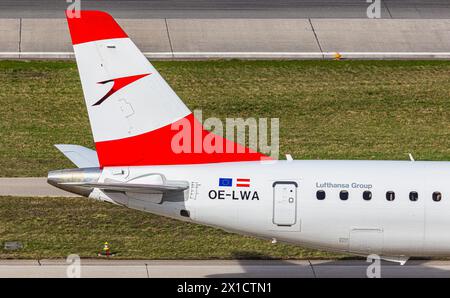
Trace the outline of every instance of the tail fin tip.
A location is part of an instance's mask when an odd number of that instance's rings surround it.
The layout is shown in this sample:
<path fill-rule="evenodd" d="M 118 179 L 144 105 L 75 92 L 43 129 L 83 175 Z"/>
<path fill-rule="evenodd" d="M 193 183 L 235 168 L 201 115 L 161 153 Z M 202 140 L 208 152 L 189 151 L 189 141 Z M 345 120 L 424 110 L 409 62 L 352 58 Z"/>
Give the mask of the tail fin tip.
<path fill-rule="evenodd" d="M 119 38 L 127 38 L 128 36 L 125 32 L 110 14 L 102 11 L 98 11 L 82 10 L 77 17 L 72 15 L 66 10 L 66 16 L 73 45 L 94 41 L 101 40 Z"/>

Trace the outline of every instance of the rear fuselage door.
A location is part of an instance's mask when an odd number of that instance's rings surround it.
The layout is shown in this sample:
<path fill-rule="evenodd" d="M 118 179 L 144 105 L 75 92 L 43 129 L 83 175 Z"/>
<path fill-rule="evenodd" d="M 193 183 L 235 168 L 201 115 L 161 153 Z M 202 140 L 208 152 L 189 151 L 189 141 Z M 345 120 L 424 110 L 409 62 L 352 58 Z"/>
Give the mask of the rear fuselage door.
<path fill-rule="evenodd" d="M 294 225 L 297 221 L 297 188 L 298 186 L 296 182 L 286 181 L 278 181 L 273 183 L 273 224 L 280 226 L 290 226 Z"/>

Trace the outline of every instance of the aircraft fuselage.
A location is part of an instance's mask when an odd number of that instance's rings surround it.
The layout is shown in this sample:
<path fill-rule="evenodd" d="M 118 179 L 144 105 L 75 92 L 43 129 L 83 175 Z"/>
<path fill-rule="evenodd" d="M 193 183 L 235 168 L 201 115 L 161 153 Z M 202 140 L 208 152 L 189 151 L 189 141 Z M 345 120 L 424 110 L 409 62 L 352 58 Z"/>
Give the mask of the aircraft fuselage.
<path fill-rule="evenodd" d="M 111 181 L 141 183 L 152 183 L 156 174 L 163 174 L 168 180 L 187 181 L 190 187 L 183 193 L 165 194 L 160 201 L 147 194 L 112 192 L 104 192 L 95 188 L 88 197 L 148 212 L 217 227 L 233 232 L 302 245 L 307 247 L 367 255 L 373 253 L 388 256 L 450 256 L 450 215 L 450 162 L 370 161 L 271 161 L 267 162 L 248 162 L 190 165 L 111 167 L 99 170 L 98 182 Z"/>

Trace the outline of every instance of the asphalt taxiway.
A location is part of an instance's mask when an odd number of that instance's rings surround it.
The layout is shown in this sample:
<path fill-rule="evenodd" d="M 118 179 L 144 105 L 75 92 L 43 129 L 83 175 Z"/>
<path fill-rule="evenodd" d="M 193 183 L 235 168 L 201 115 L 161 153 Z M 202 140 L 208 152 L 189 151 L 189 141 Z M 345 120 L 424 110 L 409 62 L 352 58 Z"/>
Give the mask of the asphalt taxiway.
<path fill-rule="evenodd" d="M 110 0 L 106 1 L 90 0 L 81 0 L 81 8 L 87 10 L 102 10 L 110 12 L 119 18 L 245 18 L 366 18 L 366 12 L 370 3 L 364 0 L 271 0 L 137 0 L 132 1 L 122 0 Z M 450 18 L 450 2 L 445 0 L 422 1 L 418 0 L 380 0 L 381 18 L 400 18 L 429 19 L 436 18 Z M 54 0 L 1 0 L 0 5 L 0 18 L 64 18 L 64 10 L 70 5 L 66 1 Z"/>

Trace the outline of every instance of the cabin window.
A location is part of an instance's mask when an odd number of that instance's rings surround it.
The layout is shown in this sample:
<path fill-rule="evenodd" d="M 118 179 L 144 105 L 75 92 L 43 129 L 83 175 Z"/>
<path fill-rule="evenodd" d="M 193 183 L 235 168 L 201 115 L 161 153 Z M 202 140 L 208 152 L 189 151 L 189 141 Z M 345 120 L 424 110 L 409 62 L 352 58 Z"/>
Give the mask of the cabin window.
<path fill-rule="evenodd" d="M 339 195 L 341 200 L 347 200 L 349 196 L 349 195 L 348 191 L 344 190 L 342 190 Z"/>
<path fill-rule="evenodd" d="M 326 195 L 325 191 L 321 190 L 318 190 L 316 193 L 316 198 L 319 200 L 324 200 L 326 196 Z"/>
<path fill-rule="evenodd" d="M 371 191 L 364 191 L 363 194 L 363 199 L 367 201 L 372 199 L 372 195 Z"/>
<path fill-rule="evenodd" d="M 442 197 L 442 194 L 439 192 L 434 192 L 432 196 L 433 200 L 433 201 L 437 202 L 441 201 Z"/>
<path fill-rule="evenodd" d="M 414 191 L 412 191 L 409 193 L 409 197 L 410 201 L 417 201 L 418 199 L 418 193 Z"/>
<path fill-rule="evenodd" d="M 389 201 L 394 201 L 395 197 L 395 192 L 391 191 L 387 191 L 386 194 L 386 199 Z"/>

